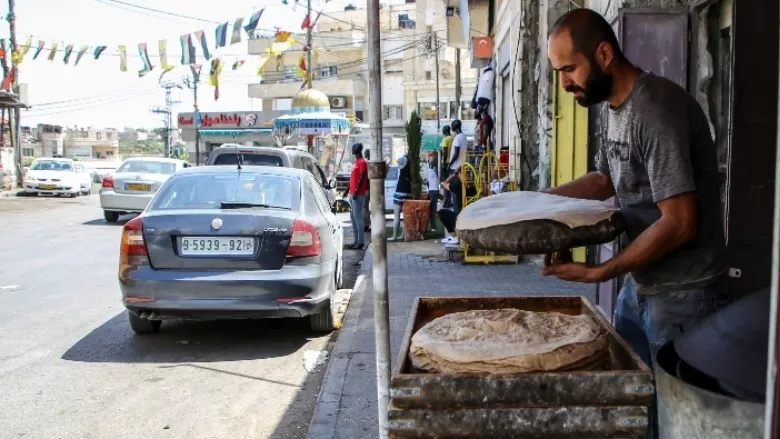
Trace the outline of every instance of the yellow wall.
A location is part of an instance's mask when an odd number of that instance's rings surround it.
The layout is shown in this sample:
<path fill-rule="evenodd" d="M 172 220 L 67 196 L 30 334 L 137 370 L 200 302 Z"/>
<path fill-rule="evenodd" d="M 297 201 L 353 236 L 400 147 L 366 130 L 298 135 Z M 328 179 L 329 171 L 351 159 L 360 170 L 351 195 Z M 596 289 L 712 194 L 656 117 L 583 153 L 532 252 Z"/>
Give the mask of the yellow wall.
<path fill-rule="evenodd" d="M 552 185 L 557 186 L 573 180 L 587 173 L 588 159 L 588 110 L 576 103 L 572 94 L 565 91 L 561 86 L 556 71 L 555 75 L 554 112 L 552 152 Z M 574 261 L 585 262 L 585 248 L 578 248 L 573 251 Z"/>

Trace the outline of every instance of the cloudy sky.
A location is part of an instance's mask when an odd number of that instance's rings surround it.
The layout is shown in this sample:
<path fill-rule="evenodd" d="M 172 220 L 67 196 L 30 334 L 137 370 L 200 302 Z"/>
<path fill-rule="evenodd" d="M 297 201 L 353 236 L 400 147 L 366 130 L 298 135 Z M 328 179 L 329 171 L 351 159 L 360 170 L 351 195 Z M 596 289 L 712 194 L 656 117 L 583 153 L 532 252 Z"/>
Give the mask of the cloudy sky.
<path fill-rule="evenodd" d="M 139 78 L 137 72 L 142 66 L 137 47 L 138 43 L 147 43 L 152 64 L 159 67 L 158 40 L 168 40 L 168 60 L 171 65 L 179 65 L 181 53 L 179 39 L 182 34 L 204 30 L 213 51 L 225 61 L 219 100 L 213 100 L 213 88 L 204 83 L 198 97 L 201 111 L 246 110 L 261 106 L 247 97 L 247 85 L 256 81 L 256 57 L 247 56 L 246 35 L 242 34 L 243 42 L 214 51 L 213 46 L 215 24 L 244 16 L 244 24 L 254 11 L 266 7 L 257 29 L 272 30 L 277 26 L 292 31 L 299 30 L 306 9 L 304 2 L 294 10 L 280 0 L 168 0 L 164 2 L 148 0 L 25 0 L 17 2 L 17 38 L 20 45 L 29 37 L 33 37 L 33 46 L 20 68 L 19 82 L 29 84 L 29 102 L 34 108 L 23 113 L 23 126 L 41 123 L 102 127 L 161 127 L 161 117 L 150 112 L 152 107 L 164 104 L 164 93 L 159 85 L 160 69 Z M 313 9 L 340 10 L 346 3 L 364 7 L 366 1 L 313 0 Z M 192 92 L 185 90 L 173 93 L 180 102 L 173 112 L 192 110 Z M 128 72 L 121 73 L 117 45 L 126 45 L 128 53 Z M 189 68 L 180 66 L 165 75 L 173 79 L 188 74 Z M 91 46 L 77 67 L 72 65 L 81 46 Z M 97 61 L 91 55 L 93 48 L 100 45 L 109 46 Z M 31 60 L 39 39 L 45 41 L 45 48 L 36 60 Z M 74 45 L 69 65 L 65 65 L 63 49 L 68 44 Z M 59 50 L 54 61 L 47 60 L 53 42 L 58 43 Z M 231 71 L 230 67 L 236 59 L 247 59 L 239 71 Z M 2 21 L 0 35 L 8 37 L 8 22 Z M 204 65 L 203 82 L 207 76 L 208 66 Z M 7 13 L 6 3 L 0 11 L 4 17 Z"/>

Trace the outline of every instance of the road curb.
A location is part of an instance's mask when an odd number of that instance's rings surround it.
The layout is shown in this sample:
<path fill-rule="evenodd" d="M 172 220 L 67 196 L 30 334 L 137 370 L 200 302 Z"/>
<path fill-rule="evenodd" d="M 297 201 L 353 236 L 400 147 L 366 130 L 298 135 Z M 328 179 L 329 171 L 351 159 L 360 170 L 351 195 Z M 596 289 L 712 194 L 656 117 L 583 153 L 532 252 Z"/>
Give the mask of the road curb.
<path fill-rule="evenodd" d="M 315 439 L 332 438 L 336 437 L 336 426 L 343 392 L 346 382 L 346 377 L 351 354 L 354 335 L 358 326 L 362 304 L 365 299 L 371 277 L 371 264 L 372 246 L 369 245 L 364 255 L 360 272 L 354 286 L 348 307 L 343 319 L 343 325 L 339 332 L 335 345 L 332 350 L 313 415 L 309 425 L 308 438 Z"/>

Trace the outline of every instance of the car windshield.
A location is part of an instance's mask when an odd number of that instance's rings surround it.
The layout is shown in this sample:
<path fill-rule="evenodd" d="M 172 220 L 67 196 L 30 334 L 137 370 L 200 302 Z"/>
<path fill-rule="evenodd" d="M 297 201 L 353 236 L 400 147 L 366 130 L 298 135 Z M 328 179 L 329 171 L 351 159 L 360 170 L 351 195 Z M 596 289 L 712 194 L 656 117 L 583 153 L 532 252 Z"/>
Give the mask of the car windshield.
<path fill-rule="evenodd" d="M 129 160 L 122 164 L 117 171 L 119 173 L 143 173 L 150 174 L 171 175 L 175 173 L 176 169 L 175 163 L 146 160 Z"/>
<path fill-rule="evenodd" d="M 399 168 L 395 166 L 391 166 L 388 170 L 387 177 L 386 175 L 386 180 L 398 180 L 399 170 Z"/>
<path fill-rule="evenodd" d="M 69 162 L 64 161 L 46 160 L 42 161 L 35 161 L 32 165 L 30 169 L 37 171 L 73 171 L 73 165 Z"/>
<path fill-rule="evenodd" d="M 229 205 L 248 208 L 278 208 L 292 210 L 297 210 L 300 192 L 298 179 L 292 177 L 254 173 L 242 173 L 238 171 L 232 173 L 179 175 L 171 179 L 163 186 L 152 204 L 150 210 L 191 209 L 219 209 Z"/>
<path fill-rule="evenodd" d="M 214 161 L 213 165 L 237 165 L 240 156 L 242 165 L 249 166 L 264 166 L 283 167 L 282 158 L 275 155 L 257 154 L 241 154 L 223 153 L 218 155 Z"/>

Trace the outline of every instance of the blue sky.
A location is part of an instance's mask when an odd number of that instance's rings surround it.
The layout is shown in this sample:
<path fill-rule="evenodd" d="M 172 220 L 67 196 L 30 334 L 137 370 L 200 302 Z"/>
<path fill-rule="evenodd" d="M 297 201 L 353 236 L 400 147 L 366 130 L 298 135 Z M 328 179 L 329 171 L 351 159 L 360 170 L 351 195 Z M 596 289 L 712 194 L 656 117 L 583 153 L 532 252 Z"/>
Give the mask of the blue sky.
<path fill-rule="evenodd" d="M 34 125 L 40 123 L 102 127 L 157 127 L 162 125 L 160 116 L 151 114 L 151 107 L 164 104 L 164 93 L 158 83 L 159 75 L 158 39 L 168 40 L 168 62 L 178 68 L 165 75 L 174 78 L 187 74 L 190 69 L 179 65 L 180 52 L 179 37 L 185 33 L 204 30 L 212 49 L 215 24 L 147 11 L 140 11 L 124 4 L 136 5 L 215 22 L 231 21 L 240 16 L 245 17 L 245 23 L 254 10 L 266 7 L 258 28 L 273 29 L 276 25 L 292 31 L 299 30 L 305 11 L 302 4 L 296 10 L 278 0 L 167 0 L 163 2 L 148 0 L 72 0 L 56 2 L 51 0 L 17 0 L 17 39 L 21 46 L 29 35 L 33 37 L 33 47 L 20 67 L 20 82 L 29 84 L 29 101 L 34 108 L 23 113 L 22 125 Z M 259 108 L 260 101 L 252 102 L 247 96 L 247 85 L 255 81 L 256 59 L 247 55 L 246 36 L 242 34 L 242 43 L 213 51 L 225 61 L 219 101 L 213 100 L 213 88 L 205 84 L 208 68 L 205 64 L 199 99 L 200 111 L 246 110 Z M 142 78 L 137 77 L 142 62 L 137 54 L 137 43 L 147 43 L 152 64 L 158 69 Z M 365 1 L 334 0 L 325 4 L 320 0 L 313 0 L 313 9 L 338 10 L 348 3 L 364 8 Z M 57 42 L 60 49 L 71 43 L 75 48 L 69 65 L 63 65 L 63 52 L 58 52 L 54 61 L 47 60 L 52 42 Z M 182 101 L 174 108 L 174 112 L 192 110 L 191 91 L 174 92 L 176 100 Z M 117 47 L 120 43 L 126 45 L 128 53 L 128 72 L 120 72 Z M 91 47 L 77 67 L 72 65 L 78 50 L 87 44 Z M 46 41 L 46 47 L 36 61 L 31 58 L 39 39 Z M 229 69 L 237 56 L 247 60 L 243 68 L 234 72 Z M 90 55 L 96 45 L 109 46 L 97 61 Z M 7 38 L 9 25 L 4 19 L 0 33 Z M 4 17 L 7 13 L 7 3 L 0 10 Z"/>

